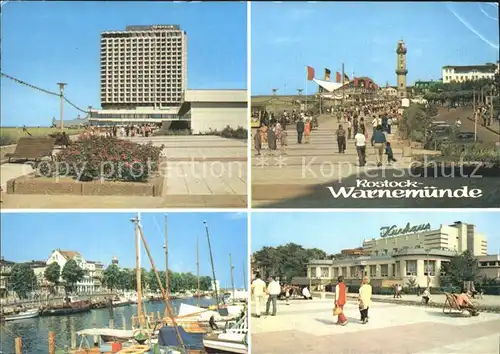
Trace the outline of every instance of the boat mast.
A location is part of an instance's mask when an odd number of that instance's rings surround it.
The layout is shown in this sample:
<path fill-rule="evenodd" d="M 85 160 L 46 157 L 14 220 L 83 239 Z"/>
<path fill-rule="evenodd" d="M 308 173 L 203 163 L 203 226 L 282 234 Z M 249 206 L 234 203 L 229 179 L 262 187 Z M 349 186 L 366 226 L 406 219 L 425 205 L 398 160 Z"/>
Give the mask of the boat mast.
<path fill-rule="evenodd" d="M 231 283 L 232 287 L 232 291 L 233 305 L 235 302 L 235 295 L 234 278 L 233 273 L 234 267 L 232 263 L 232 257 L 231 253 L 229 253 L 230 267 Z"/>
<path fill-rule="evenodd" d="M 200 306 L 200 285 L 199 266 L 199 235 L 197 238 L 196 249 L 197 261 L 196 265 L 197 269 L 197 302 L 199 308 Z"/>
<path fill-rule="evenodd" d="M 242 265 L 243 279 L 244 289 L 247 290 L 246 278 L 245 263 L 243 260 Z"/>
<path fill-rule="evenodd" d="M 165 290 L 167 295 L 169 296 L 169 282 L 168 263 L 169 265 L 168 258 L 168 220 L 167 222 L 168 217 L 166 213 L 165 216 L 165 243 L 164 247 L 165 251 Z"/>
<path fill-rule="evenodd" d="M 171 321 L 175 330 L 178 341 L 180 345 L 184 349 L 182 353 L 187 353 L 186 348 L 181 335 L 176 321 L 171 303 L 169 294 L 167 294 L 160 278 L 156 267 L 148 246 L 141 226 L 138 225 L 139 234 L 141 238 L 144 245 L 145 250 L 148 256 L 151 266 L 153 270 L 159 287 L 166 306 L 165 307 L 165 312 L 167 316 Z"/>
<path fill-rule="evenodd" d="M 207 223 L 208 222 L 204 221 L 203 222 L 205 226 L 206 233 L 208 244 L 210 256 L 211 264 L 213 279 L 213 283 L 215 294 L 217 311 L 219 312 L 220 308 L 219 307 L 219 300 L 218 295 L 217 282 L 215 272 L 213 257 L 211 246 L 210 237 L 208 228 Z"/>
<path fill-rule="evenodd" d="M 141 241 L 139 228 L 140 216 L 139 212 L 136 217 L 130 220 L 134 223 L 135 236 L 136 246 L 136 278 L 138 309 L 138 314 L 139 324 L 141 328 L 143 324 L 143 315 L 141 287 L 141 273 L 140 250 Z"/>

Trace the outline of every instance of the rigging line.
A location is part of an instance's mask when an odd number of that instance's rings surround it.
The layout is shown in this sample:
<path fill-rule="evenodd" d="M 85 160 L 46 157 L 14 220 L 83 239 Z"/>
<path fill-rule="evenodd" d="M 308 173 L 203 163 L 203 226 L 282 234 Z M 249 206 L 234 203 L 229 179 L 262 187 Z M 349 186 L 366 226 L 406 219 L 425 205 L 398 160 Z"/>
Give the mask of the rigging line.
<path fill-rule="evenodd" d="M 16 82 L 34 89 L 48 94 L 56 96 L 60 96 L 60 94 L 58 93 L 49 91 L 31 84 L 27 83 L 23 81 L 13 77 L 2 72 L 1 75 L 11 80 Z"/>
<path fill-rule="evenodd" d="M 25 82 L 19 79 L 13 77 L 2 72 L 1 75 L 11 80 L 34 89 L 51 95 L 60 97 L 61 95 L 60 93 L 52 92 L 36 86 Z M 76 109 L 84 113 L 90 113 L 89 111 L 82 109 L 70 101 L 67 97 L 63 95 L 63 97 L 65 101 Z"/>
<path fill-rule="evenodd" d="M 67 98 L 63 95 L 63 97 L 65 101 L 76 109 L 84 113 L 85 113 L 89 114 L 90 112 L 80 108 L 73 103 Z"/>

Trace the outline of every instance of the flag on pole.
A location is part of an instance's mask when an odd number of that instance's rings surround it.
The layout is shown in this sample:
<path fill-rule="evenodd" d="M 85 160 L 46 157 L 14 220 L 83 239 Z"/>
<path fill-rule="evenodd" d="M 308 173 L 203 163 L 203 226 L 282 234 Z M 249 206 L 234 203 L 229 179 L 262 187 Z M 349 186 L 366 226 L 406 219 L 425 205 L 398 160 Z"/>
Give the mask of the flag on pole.
<path fill-rule="evenodd" d="M 350 80 L 347 74 L 344 73 L 344 82 L 347 83 L 350 81 Z"/>
<path fill-rule="evenodd" d="M 339 83 L 341 82 L 341 74 L 338 72 L 336 72 L 336 82 Z"/>
<path fill-rule="evenodd" d="M 312 81 L 313 80 L 315 76 L 315 72 L 314 68 L 313 68 L 309 66 L 305 67 L 307 68 L 307 79 L 308 81 Z"/>
<path fill-rule="evenodd" d="M 324 79 L 326 81 L 330 81 L 331 75 L 331 71 L 327 68 L 325 68 Z"/>

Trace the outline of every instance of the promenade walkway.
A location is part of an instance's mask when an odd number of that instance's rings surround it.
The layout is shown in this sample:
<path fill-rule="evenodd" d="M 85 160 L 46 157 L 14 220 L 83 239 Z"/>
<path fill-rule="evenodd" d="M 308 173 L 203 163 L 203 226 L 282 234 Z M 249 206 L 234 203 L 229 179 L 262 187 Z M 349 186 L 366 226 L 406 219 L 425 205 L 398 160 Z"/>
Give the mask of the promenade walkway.
<path fill-rule="evenodd" d="M 482 313 L 477 317 L 473 317 L 443 314 L 442 310 L 438 308 L 409 306 L 383 303 L 373 303 L 369 315 L 369 323 L 365 325 L 359 323 L 359 311 L 356 301 L 348 301 L 344 311 L 350 323 L 344 327 L 335 325 L 336 319 L 332 313 L 332 300 L 321 300 L 315 299 L 310 301 L 306 300 L 293 300 L 288 307 L 284 302 L 279 302 L 277 316 L 263 316 L 259 318 L 253 317 L 251 321 L 252 341 L 252 352 L 257 354 L 286 353 L 327 353 L 400 354 L 404 353 L 413 354 L 497 354 L 499 346 L 500 314 Z"/>
<path fill-rule="evenodd" d="M 411 208 L 464 207 L 497 207 L 500 202 L 500 183 L 492 178 L 469 178 L 465 176 L 450 176 L 446 178 L 428 178 L 412 175 L 412 157 L 403 157 L 403 147 L 396 142 L 396 135 L 388 135 L 388 141 L 392 142 L 394 155 L 398 161 L 388 167 L 384 154 L 384 165 L 377 168 L 375 152 L 368 141 L 366 150 L 367 154 L 367 166 L 358 168 L 358 160 L 353 138 L 347 141 L 347 151 L 339 155 L 335 134 L 338 125 L 337 120 L 329 116 L 321 116 L 320 127 L 312 131 L 310 144 L 298 144 L 295 125 L 288 126 L 289 136 L 288 154 L 283 155 L 276 151 L 273 156 L 266 149 L 261 156 L 252 156 L 252 206 L 258 208 Z M 484 192 L 480 198 L 458 198 L 451 200 L 447 198 L 356 198 L 332 195 L 332 190 L 336 193 L 342 188 L 381 188 L 374 186 L 391 182 L 399 183 L 408 181 L 414 182 L 412 189 L 458 189 L 464 187 L 471 189 L 479 189 Z M 442 111 L 436 119 L 452 122 L 461 114 L 464 119 L 464 112 L 452 109 L 449 113 Z M 480 140 L 492 142 L 499 139 L 498 135 L 480 126 L 478 132 Z M 370 119 L 365 118 L 365 122 L 370 138 L 373 130 Z M 434 154 L 439 152 L 412 149 L 414 154 Z M 464 131 L 471 127 L 464 123 Z"/>
<path fill-rule="evenodd" d="M 186 207 L 245 207 L 247 203 L 247 148 L 246 141 L 226 139 L 215 136 L 159 136 L 146 138 L 142 137 L 131 138 L 134 142 L 143 143 L 151 142 L 155 145 L 166 145 L 162 154 L 166 163 L 162 164 L 161 174 L 165 179 L 162 197 L 124 196 L 79 196 L 2 194 L 2 208 L 70 208 L 78 206 L 85 208 L 150 208 L 173 207 L 181 208 Z M 29 173 L 33 171 L 22 164 L 3 164 L 0 166 L 3 191 L 8 180 Z"/>

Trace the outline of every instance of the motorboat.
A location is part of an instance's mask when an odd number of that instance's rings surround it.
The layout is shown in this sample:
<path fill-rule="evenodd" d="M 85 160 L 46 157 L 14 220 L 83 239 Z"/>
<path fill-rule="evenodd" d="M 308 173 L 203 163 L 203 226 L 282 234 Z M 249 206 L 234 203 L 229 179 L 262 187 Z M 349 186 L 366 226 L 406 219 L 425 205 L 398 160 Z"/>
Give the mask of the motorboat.
<path fill-rule="evenodd" d="M 39 316 L 40 312 L 38 309 L 29 309 L 31 310 L 22 311 L 3 317 L 4 322 L 5 321 L 12 321 L 29 319 L 34 318 Z"/>

